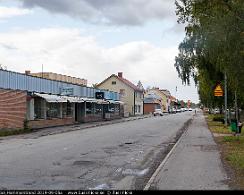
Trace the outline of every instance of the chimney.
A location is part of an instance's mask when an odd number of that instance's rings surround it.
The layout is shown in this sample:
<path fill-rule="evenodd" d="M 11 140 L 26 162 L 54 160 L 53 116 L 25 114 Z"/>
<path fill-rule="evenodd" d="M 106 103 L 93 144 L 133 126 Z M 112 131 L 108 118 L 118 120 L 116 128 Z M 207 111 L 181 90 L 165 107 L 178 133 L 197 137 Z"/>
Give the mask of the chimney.
<path fill-rule="evenodd" d="M 123 72 L 118 72 L 118 77 L 122 78 L 123 76 Z"/>
<path fill-rule="evenodd" d="M 25 74 L 28 75 L 30 75 L 31 71 L 29 70 L 25 70 Z"/>

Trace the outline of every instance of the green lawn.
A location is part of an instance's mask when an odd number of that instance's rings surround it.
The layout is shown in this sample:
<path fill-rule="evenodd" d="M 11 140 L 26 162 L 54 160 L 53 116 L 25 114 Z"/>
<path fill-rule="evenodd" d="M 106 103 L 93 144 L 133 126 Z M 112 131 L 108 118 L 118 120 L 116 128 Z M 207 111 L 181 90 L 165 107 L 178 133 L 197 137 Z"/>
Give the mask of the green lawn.
<path fill-rule="evenodd" d="M 31 129 L 19 129 L 11 130 L 5 129 L 1 129 L 0 132 L 0 137 L 7 136 L 16 135 L 28 133 L 32 131 Z"/>
<path fill-rule="evenodd" d="M 209 128 L 211 131 L 211 132 L 215 133 L 226 134 L 230 134 L 233 132 L 230 129 L 230 127 L 225 127 L 225 125 L 221 122 L 217 121 L 213 121 L 214 117 L 215 118 L 223 117 L 223 115 L 218 115 L 220 114 L 216 115 L 212 114 L 208 114 L 206 118 Z"/>
<path fill-rule="evenodd" d="M 231 186 L 235 189 L 244 189 L 244 131 L 242 127 L 242 131 L 241 135 L 237 136 L 227 136 L 219 137 L 215 138 L 216 142 L 217 142 L 221 149 L 221 152 L 222 158 L 229 167 L 233 170 L 234 174 L 231 179 Z M 213 121 L 214 116 L 207 114 L 206 118 L 210 131 L 214 133 L 219 133 L 230 134 L 232 133 L 229 127 L 225 127 L 223 123 L 219 122 Z"/>

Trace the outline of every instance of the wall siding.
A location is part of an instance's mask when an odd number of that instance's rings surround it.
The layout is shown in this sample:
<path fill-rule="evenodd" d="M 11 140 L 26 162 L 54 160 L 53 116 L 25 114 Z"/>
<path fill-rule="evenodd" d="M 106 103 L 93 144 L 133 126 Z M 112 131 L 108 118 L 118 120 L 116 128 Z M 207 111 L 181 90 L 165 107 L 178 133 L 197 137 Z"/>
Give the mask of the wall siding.
<path fill-rule="evenodd" d="M 26 107 L 27 101 L 26 103 L 27 92 L 16 90 L 10 90 L 0 89 L 0 129 L 10 129 L 23 128 L 24 121 L 26 117 L 26 111 L 27 113 Z"/>

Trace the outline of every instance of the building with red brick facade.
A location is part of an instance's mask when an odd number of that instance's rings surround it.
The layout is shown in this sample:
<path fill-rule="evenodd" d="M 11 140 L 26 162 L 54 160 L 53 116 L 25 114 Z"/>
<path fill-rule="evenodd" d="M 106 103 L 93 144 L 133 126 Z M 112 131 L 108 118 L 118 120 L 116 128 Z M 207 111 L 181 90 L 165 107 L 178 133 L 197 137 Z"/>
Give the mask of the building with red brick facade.
<path fill-rule="evenodd" d="M 153 93 L 149 93 L 151 94 L 146 94 L 144 97 L 144 114 L 151 114 L 156 110 L 154 109 L 159 109 L 161 108 L 161 104 L 160 100 L 161 101 L 160 97 Z"/>

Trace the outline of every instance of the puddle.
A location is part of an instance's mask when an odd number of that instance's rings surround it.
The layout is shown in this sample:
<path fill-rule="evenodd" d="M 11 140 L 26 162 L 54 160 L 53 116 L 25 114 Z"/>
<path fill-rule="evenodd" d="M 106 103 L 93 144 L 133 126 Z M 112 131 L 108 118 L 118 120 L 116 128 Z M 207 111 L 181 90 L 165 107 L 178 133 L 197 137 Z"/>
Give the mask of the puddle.
<path fill-rule="evenodd" d="M 85 161 L 87 160 L 83 161 L 74 161 L 73 165 L 78 166 L 85 166 L 95 164 L 95 162 L 91 161 L 87 161 L 89 160 Z"/>
<path fill-rule="evenodd" d="M 101 184 L 99 185 L 94 188 L 89 188 L 89 190 L 103 190 L 111 188 L 106 184 Z"/>
<path fill-rule="evenodd" d="M 135 170 L 131 169 L 126 169 L 123 171 L 122 172 L 123 175 L 129 175 L 142 176 L 146 175 L 148 173 L 149 169 L 148 168 L 143 170 L 133 169 Z"/>

